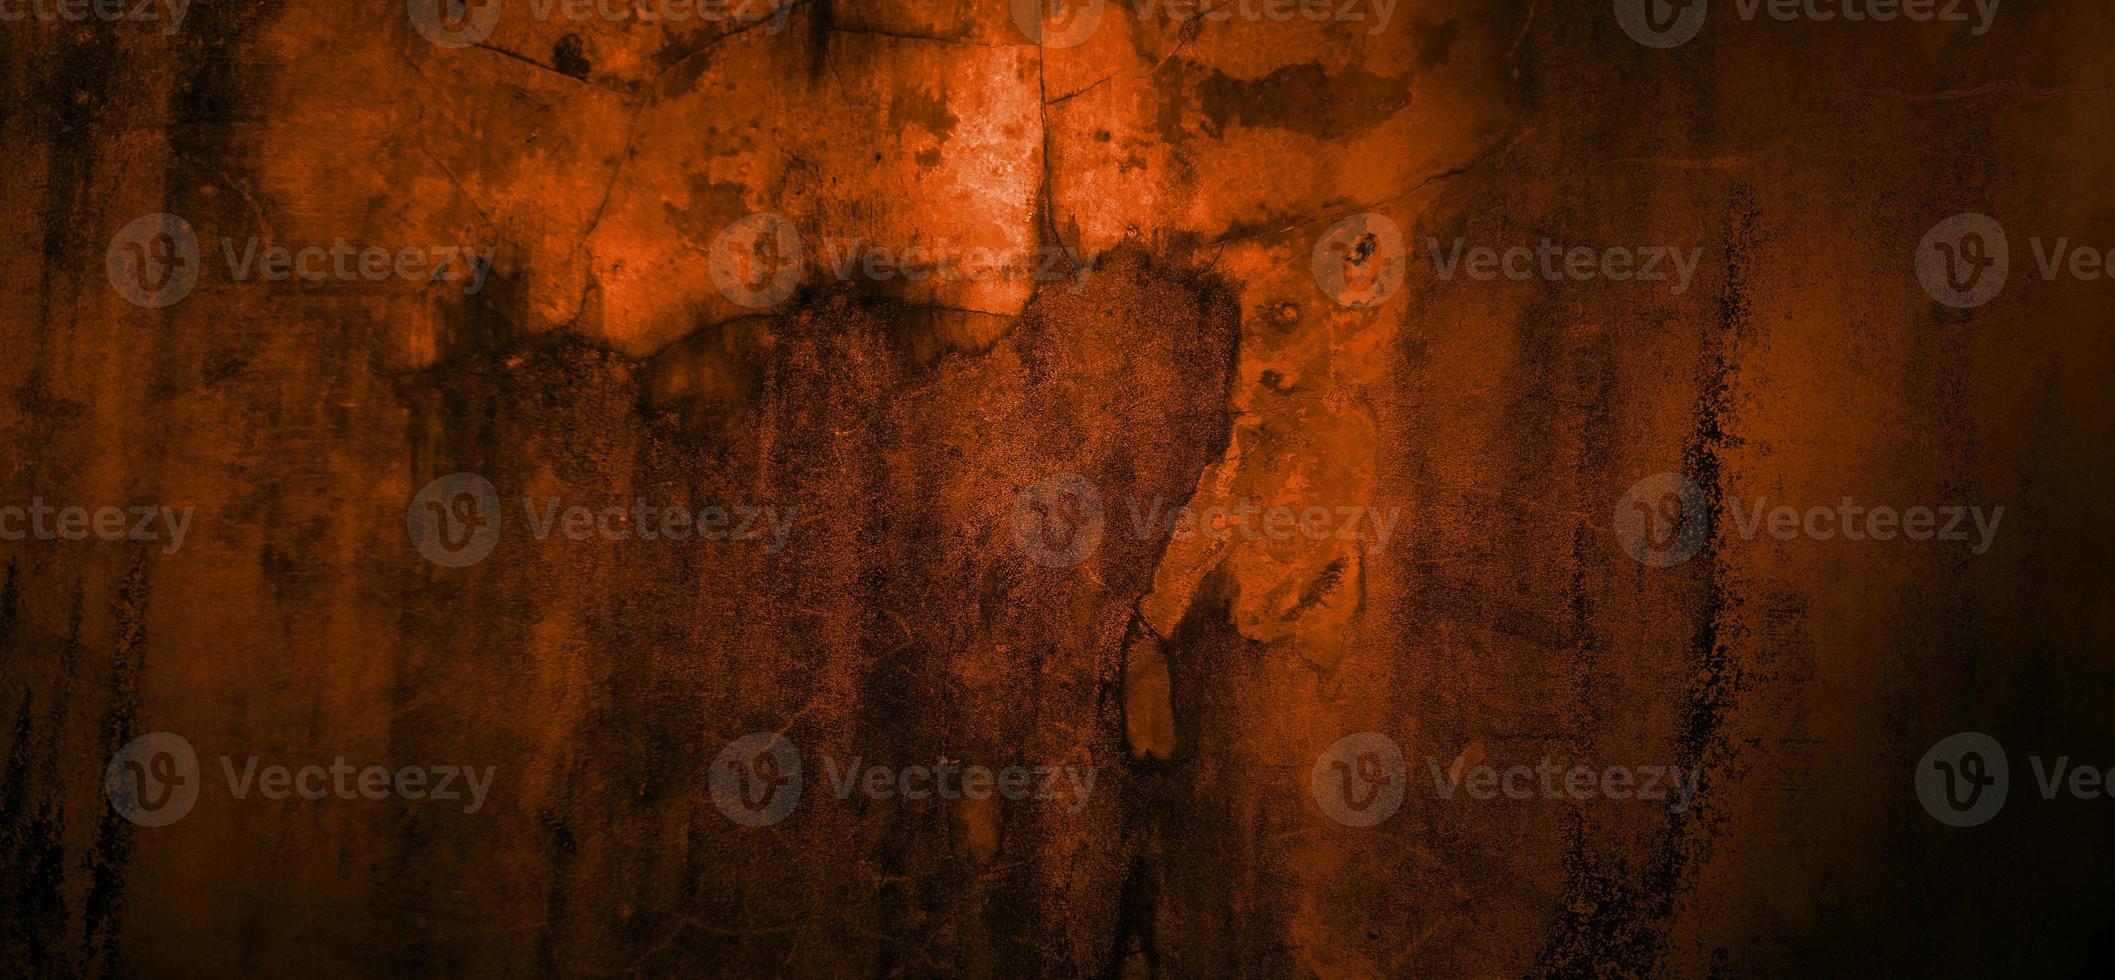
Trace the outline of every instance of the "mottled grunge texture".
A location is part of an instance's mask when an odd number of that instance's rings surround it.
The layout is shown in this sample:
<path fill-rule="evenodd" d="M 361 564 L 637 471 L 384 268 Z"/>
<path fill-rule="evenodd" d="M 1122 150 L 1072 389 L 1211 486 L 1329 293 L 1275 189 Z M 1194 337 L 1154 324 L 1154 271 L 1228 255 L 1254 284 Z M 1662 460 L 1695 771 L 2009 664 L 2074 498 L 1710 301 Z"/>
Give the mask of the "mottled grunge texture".
<path fill-rule="evenodd" d="M 766 17 L 570 17 L 513 0 L 477 44 L 434 44 L 403 0 L 156 0 L 140 21 L 59 16 L 52 1 L 0 0 L 0 507 L 0 533 L 46 506 L 188 509 L 183 540 L 17 533 L 0 544 L 0 976 L 2042 976 L 2102 962 L 2115 801 L 2037 784 L 2037 766 L 2115 767 L 2111 508 L 2115 280 L 2036 262 L 2036 247 L 2115 247 L 2115 8 L 2092 0 L 2006 0 L 1990 20 L 1782 20 L 1721 0 L 1686 44 L 1643 45 L 1605 0 L 1402 0 L 1292 21 L 1111 0 L 1080 38 L 991 0 L 801 0 Z M 1989 544 L 1772 533 L 1765 508 L 2003 506 Z M 480 806 L 403 794 L 236 792 L 245 766 L 332 764 L 492 773 Z M 1987 214 L 2009 233 L 2010 277 L 1993 301 L 1957 308 L 1919 284 L 1920 241 L 1953 214 Z M 2010 798 L 1988 823 L 1950 827 L 1918 795 L 1935 742 L 1982 731 L 2010 756 Z M 1474 274 L 1455 242 L 1694 255 L 1686 281 Z M 420 492 L 457 472 L 489 482 L 505 521 L 482 561 L 429 560 Z M 869 792 L 864 768 L 943 765 L 1092 774 L 1091 788 L 950 798 Z M 1619 500 L 1659 473 L 1681 488 L 1636 513 L 1707 520 L 1685 561 L 1634 561 Z M 195 287 L 165 306 L 124 281 L 175 239 L 124 230 L 167 213 L 196 233 Z M 728 748 L 753 732 L 788 748 L 805 788 L 783 819 L 734 820 L 762 756 Z M 1683 803 L 1563 792 L 1574 764 L 1689 773 Z M 712 540 L 647 539 L 600 508 L 637 501 L 726 510 Z M 1370 234 L 1351 248 L 1399 280 L 1332 290 L 1316 245 L 1358 215 Z M 264 249 L 386 249 L 353 276 L 266 275 Z M 1243 506 L 1330 509 L 1328 533 L 1205 534 Z M 968 273 L 912 277 L 862 265 L 868 249 L 975 257 Z M 1474 771 L 1548 761 L 1561 792 L 1475 793 Z M 141 819 L 150 775 L 198 791 L 178 822 Z M 804 254 L 780 297 L 745 294 L 751 258 L 782 267 L 789 243 Z M 166 731 L 197 751 L 182 773 L 120 749 Z M 594 508 L 581 541 L 531 515 L 547 499 Z M 1337 751 L 1362 732 L 1400 753 Z"/>

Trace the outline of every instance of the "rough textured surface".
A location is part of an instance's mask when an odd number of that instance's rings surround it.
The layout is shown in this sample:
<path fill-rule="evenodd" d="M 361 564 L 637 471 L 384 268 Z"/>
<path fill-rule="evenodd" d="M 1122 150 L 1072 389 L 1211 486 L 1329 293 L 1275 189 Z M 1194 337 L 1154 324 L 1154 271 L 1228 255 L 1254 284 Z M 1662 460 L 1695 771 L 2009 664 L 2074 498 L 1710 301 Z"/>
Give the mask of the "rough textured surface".
<path fill-rule="evenodd" d="M 780 29 L 510 18 L 479 48 L 428 44 L 394 0 L 198 1 L 174 33 L 128 24 L 0 23 L 2 501 L 196 507 L 186 543 L 0 542 L 0 971 L 10 975 L 1045 975 L 1050 976 L 1979 975 L 2083 962 L 2110 864 L 2105 801 L 2039 800 L 2024 752 L 2115 766 L 2110 679 L 2110 285 L 2033 272 L 2028 234 L 2115 246 L 2107 141 L 2115 13 L 2094 2 L 2007 5 L 1986 35 L 1955 24 L 1742 23 L 1722 9 L 1699 40 L 1669 51 L 1633 44 L 1604 4 L 1403 0 L 1389 24 L 1193 22 L 1112 6 L 1085 44 L 1039 48 L 996 3 L 803 1 Z M 104 799 L 104 762 L 136 736 L 182 732 L 214 780 L 219 755 L 498 767 L 487 808 L 205 798 L 179 825 L 136 828 Z M 796 507 L 788 547 L 503 538 L 479 565 L 436 568 L 406 541 L 405 504 L 434 478 L 477 471 L 508 497 Z M 728 741 L 761 730 L 837 759 L 1093 765 L 1099 775 L 1083 807 L 830 797 L 820 770 L 791 820 L 742 828 L 715 808 L 706 772 Z M 713 285 L 720 230 L 755 211 L 783 215 L 806 241 L 973 249 L 1016 271 L 1056 257 L 1088 274 L 877 280 L 813 269 L 784 304 L 750 310 Z M 1729 514 L 1754 500 L 2005 505 L 1992 549 L 1735 537 Z M 1543 759 L 1702 767 L 1695 805 L 1435 797 L 1426 762 Z M 229 282 L 220 237 L 286 243 L 497 246 L 489 282 Z M 1702 248 L 1693 287 L 1444 279 L 1422 242 Z M 1401 513 L 1389 540 L 1158 540 L 1128 534 L 1133 502 L 1366 506 Z M 2015 233 L 2012 282 L 1998 303 L 1967 312 L 1934 305 L 1909 271 L 1920 236 L 1957 211 L 1998 214 Z M 2015 746 L 2013 804 L 1984 828 L 1940 827 L 1909 788 L 1927 746 L 1968 729 Z M 1609 516 L 1633 482 L 1679 469 L 1704 488 L 1719 529 L 1692 562 L 1654 570 L 1626 556 Z M 187 301 L 160 311 L 126 303 L 105 278 L 104 249 L 131 220 L 181 213 L 205 240 L 205 273 Z M 1412 243 L 1404 287 L 1371 310 L 1322 295 L 1309 256 L 1324 228 L 1361 211 L 1388 216 Z M 1319 809 L 1308 774 L 1332 742 L 1368 730 L 1402 743 L 1410 795 L 1379 827 L 1346 827 Z M 1018 495 L 1062 472 L 1092 480 L 1110 509 L 1102 544 L 1075 567 L 1027 561 L 1015 540 Z"/>

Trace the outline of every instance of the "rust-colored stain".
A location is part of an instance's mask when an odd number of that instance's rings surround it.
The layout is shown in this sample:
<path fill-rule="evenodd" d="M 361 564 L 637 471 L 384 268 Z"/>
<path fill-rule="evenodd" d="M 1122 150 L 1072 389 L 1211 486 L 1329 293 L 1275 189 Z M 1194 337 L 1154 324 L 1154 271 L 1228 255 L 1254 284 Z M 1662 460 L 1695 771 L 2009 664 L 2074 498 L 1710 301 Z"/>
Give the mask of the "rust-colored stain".
<path fill-rule="evenodd" d="M 2101 888 L 2115 871 L 2112 469 L 2114 10 L 2088 0 L 1326 0 L 0 0 L 0 342 L 0 976 L 1963 976 L 2072 974 L 2098 963 Z"/>

